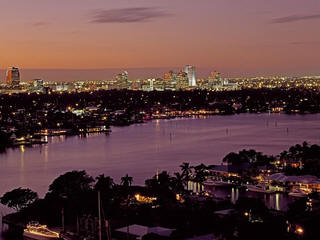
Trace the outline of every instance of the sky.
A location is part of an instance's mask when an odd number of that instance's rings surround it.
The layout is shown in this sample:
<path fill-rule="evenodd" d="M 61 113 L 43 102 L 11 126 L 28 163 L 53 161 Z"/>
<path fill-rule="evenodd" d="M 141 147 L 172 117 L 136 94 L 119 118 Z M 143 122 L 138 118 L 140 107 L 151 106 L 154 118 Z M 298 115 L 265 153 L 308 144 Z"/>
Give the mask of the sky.
<path fill-rule="evenodd" d="M 218 70 L 227 76 L 284 75 L 320 75 L 320 63 L 319 59 L 320 47 L 320 0 L 314 0 L 116 0 L 0 0 L 0 69 L 5 69 L 9 66 L 17 66 L 26 72 L 26 78 L 33 78 L 32 74 L 52 79 L 61 77 L 63 73 L 79 70 L 86 71 L 85 76 L 94 79 L 110 77 L 100 69 L 147 69 L 151 72 L 155 69 L 181 68 L 187 64 L 195 65 L 200 69 Z M 82 78 L 73 75 L 68 78 Z M 3 70 L 0 77 L 3 78 Z"/>

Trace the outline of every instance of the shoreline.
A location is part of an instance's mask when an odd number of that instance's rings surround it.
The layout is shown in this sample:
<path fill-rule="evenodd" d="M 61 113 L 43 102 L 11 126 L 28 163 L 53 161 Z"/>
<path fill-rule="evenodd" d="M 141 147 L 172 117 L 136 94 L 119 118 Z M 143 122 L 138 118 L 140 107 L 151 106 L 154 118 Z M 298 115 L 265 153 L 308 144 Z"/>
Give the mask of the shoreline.
<path fill-rule="evenodd" d="M 294 115 L 315 115 L 320 113 L 287 113 L 283 111 L 279 112 L 260 112 L 256 113 L 246 112 L 237 113 L 223 114 L 216 113 L 204 114 L 193 114 L 189 115 L 187 114 L 172 116 L 168 116 L 152 117 L 148 119 L 141 121 L 135 121 L 130 123 L 124 124 L 110 124 L 109 128 L 105 130 L 95 131 L 89 131 L 82 133 L 74 133 L 70 132 L 71 130 L 65 130 L 64 129 L 65 133 L 61 133 L 43 134 L 38 132 L 33 135 L 42 137 L 67 136 L 84 136 L 92 134 L 107 134 L 112 132 L 111 127 L 127 127 L 133 125 L 137 125 L 147 123 L 151 121 L 162 120 L 186 119 L 195 118 L 202 118 L 218 116 L 231 116 L 248 114 L 251 115 L 260 115 L 267 114 L 271 115 L 275 114 Z M 30 139 L 33 141 L 19 142 L 13 143 L 9 145 L 4 146 L 0 146 L 0 154 L 5 152 L 8 149 L 15 149 L 21 146 L 25 146 L 30 147 L 37 145 L 43 145 L 48 144 L 48 141 L 41 139 Z M 55 131 L 59 131 L 61 129 L 55 129 Z M 40 132 L 45 130 L 43 128 Z"/>

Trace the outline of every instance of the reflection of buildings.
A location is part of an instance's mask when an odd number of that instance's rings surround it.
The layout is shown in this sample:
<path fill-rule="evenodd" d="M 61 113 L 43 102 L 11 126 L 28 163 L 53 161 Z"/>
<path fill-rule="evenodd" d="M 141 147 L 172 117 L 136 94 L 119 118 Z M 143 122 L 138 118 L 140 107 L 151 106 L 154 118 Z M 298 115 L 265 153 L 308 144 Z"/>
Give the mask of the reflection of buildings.
<path fill-rule="evenodd" d="M 189 87 L 195 87 L 196 85 L 196 67 L 194 66 L 187 65 L 185 68 L 185 72 L 187 75 L 188 79 L 188 83 Z"/>
<path fill-rule="evenodd" d="M 9 67 L 6 73 L 6 83 L 11 86 L 19 86 L 20 82 L 20 73 L 18 68 L 16 67 Z"/>

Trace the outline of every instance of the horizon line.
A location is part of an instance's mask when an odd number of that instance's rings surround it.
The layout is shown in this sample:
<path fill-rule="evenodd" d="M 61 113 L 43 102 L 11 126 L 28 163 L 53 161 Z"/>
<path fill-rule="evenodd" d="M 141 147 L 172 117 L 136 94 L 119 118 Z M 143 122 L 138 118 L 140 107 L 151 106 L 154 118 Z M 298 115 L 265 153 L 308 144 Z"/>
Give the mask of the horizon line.
<path fill-rule="evenodd" d="M 209 70 L 210 68 L 212 72 L 215 71 L 222 73 L 226 76 L 223 78 L 242 78 L 271 77 L 320 77 L 320 72 L 318 73 L 298 73 L 294 74 L 282 73 L 268 73 L 264 74 L 258 73 L 249 73 L 245 74 L 229 73 L 218 71 L 212 67 L 198 67 L 196 66 L 197 69 L 204 69 Z M 25 71 L 39 71 L 37 70 L 44 71 L 93 71 L 114 70 L 128 70 L 132 69 L 133 70 L 154 69 L 163 69 L 174 70 L 178 69 L 183 70 L 183 66 L 181 67 L 132 67 L 124 68 L 126 67 L 110 68 L 24 68 L 18 67 L 20 70 Z M 6 68 L 0 68 L 0 71 L 5 71 L 8 69 Z M 204 78 L 202 77 L 196 77 L 199 78 Z M 157 74 L 154 75 L 157 76 Z M 199 74 L 202 75 L 204 74 Z M 85 79 L 88 80 L 90 79 Z"/>

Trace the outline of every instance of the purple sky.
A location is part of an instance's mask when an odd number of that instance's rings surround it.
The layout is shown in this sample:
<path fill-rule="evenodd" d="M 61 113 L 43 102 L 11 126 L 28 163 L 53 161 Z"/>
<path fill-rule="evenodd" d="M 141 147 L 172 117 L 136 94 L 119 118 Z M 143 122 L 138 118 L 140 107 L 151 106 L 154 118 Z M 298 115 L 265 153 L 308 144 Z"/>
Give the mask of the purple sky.
<path fill-rule="evenodd" d="M 286 74 L 293 75 L 320 74 L 319 54 L 320 50 L 320 0 L 314 0 L 160 0 L 10 0 L 1 0 L 0 15 L 0 70 L 13 65 L 25 69 L 66 69 L 147 68 L 151 71 L 155 68 L 175 68 L 190 64 L 195 65 L 200 68 L 211 68 L 223 72 L 227 76 Z M 50 79 L 60 77 L 61 71 L 58 75 L 39 70 L 39 76 Z M 90 71 L 92 79 L 106 78 L 102 71 Z M 28 79 L 34 76 L 25 75 Z"/>

